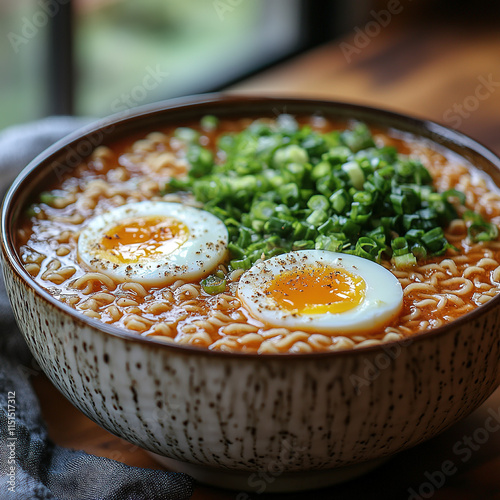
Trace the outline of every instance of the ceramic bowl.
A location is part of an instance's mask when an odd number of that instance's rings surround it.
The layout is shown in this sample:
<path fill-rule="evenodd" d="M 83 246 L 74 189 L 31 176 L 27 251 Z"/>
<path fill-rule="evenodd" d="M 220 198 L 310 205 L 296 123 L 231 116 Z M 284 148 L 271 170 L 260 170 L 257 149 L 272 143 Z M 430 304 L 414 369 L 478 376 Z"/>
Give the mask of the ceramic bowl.
<path fill-rule="evenodd" d="M 391 455 L 431 438 L 476 409 L 500 384 L 500 296 L 448 325 L 397 342 L 331 353 L 266 355 L 215 352 L 192 347 L 169 345 L 110 326 L 82 315 L 58 301 L 34 282 L 24 269 L 13 245 L 14 224 L 28 199 L 46 179 L 73 167 L 99 144 L 144 129 L 213 114 L 229 117 L 273 115 L 280 111 L 295 114 L 320 113 L 328 117 L 361 120 L 379 127 L 390 127 L 424 137 L 464 157 L 489 174 L 500 186 L 500 161 L 493 153 L 468 137 L 437 124 L 371 108 L 342 103 L 309 100 L 213 95 L 163 103 L 106 120 L 58 143 L 32 162 L 19 176 L 5 198 L 2 217 L 2 259 L 6 285 L 18 324 L 35 358 L 52 382 L 78 409 L 107 430 L 161 457 L 170 468 L 186 471 L 202 481 L 226 487 L 260 491 L 295 489 L 323 486 L 358 475 Z"/>

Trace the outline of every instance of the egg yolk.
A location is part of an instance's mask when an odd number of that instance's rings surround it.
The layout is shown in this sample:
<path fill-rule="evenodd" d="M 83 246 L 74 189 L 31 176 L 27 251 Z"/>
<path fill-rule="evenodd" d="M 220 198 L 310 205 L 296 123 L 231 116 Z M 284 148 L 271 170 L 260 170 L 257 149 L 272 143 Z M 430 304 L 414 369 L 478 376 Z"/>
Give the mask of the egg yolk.
<path fill-rule="evenodd" d="M 170 254 L 187 241 L 189 234 L 188 226 L 175 218 L 163 216 L 140 216 L 129 219 L 125 219 L 107 232 L 100 242 L 100 247 L 114 263 L 136 263 L 144 259 L 151 259 Z"/>
<path fill-rule="evenodd" d="M 307 314 L 342 313 L 351 310 L 360 304 L 365 299 L 366 283 L 362 277 L 352 274 L 341 268 L 313 267 L 300 270 L 286 271 L 280 274 L 273 279 L 265 292 L 268 297 L 272 297 L 281 309 L 293 312 Z"/>

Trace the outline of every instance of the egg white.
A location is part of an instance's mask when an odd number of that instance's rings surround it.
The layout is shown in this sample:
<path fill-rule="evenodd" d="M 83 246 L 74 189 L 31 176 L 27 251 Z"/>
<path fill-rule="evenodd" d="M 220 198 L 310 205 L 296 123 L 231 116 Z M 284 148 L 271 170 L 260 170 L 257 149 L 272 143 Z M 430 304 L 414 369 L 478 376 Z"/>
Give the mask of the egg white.
<path fill-rule="evenodd" d="M 101 272 L 119 281 L 133 281 L 151 285 L 171 283 L 178 279 L 190 281 L 200 279 L 212 271 L 224 258 L 227 251 L 228 233 L 222 221 L 208 212 L 178 203 L 155 201 L 145 201 L 123 205 L 92 218 L 80 234 L 78 242 L 78 257 L 89 269 Z M 190 230 L 186 241 L 172 252 L 150 258 L 142 258 L 137 262 L 117 263 L 107 259 L 99 244 L 105 234 L 124 220 L 144 216 L 164 216 L 173 218 L 183 223 Z"/>
<path fill-rule="evenodd" d="M 382 328 L 399 314 L 402 307 L 403 295 L 401 284 L 392 273 L 380 265 L 366 259 L 352 255 L 320 250 L 303 250 L 277 256 L 255 265 L 241 276 L 238 287 L 238 295 L 247 311 L 255 318 L 267 325 L 283 327 L 293 330 L 300 330 L 347 335 L 361 334 L 378 330 Z M 325 266 L 331 268 L 340 268 L 354 275 L 362 277 L 366 284 L 365 297 L 359 305 L 347 311 L 339 313 L 327 313 L 307 314 L 282 309 L 276 301 L 265 293 L 275 277 L 286 271 L 297 271 Z"/>

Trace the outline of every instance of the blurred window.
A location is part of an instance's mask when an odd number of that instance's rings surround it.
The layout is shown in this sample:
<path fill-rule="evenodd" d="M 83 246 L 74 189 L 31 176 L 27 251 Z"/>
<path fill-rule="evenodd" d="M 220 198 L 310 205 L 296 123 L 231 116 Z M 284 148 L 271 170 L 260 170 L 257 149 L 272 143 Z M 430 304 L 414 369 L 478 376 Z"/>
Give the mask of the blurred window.
<path fill-rule="evenodd" d="M 298 2 L 293 0 L 140 0 L 75 0 L 75 43 L 77 76 L 76 111 L 81 114 L 98 115 L 109 114 L 123 108 L 167 98 L 201 92 L 220 87 L 241 75 L 276 60 L 297 49 L 300 42 Z"/>
<path fill-rule="evenodd" d="M 0 44 L 0 128 L 51 114 L 75 114 L 91 116 L 103 116 L 135 106 L 173 97 L 217 90 L 303 50 L 329 39 L 336 31 L 347 5 L 345 0 L 1 0 L 0 5 L 0 28 L 7 36 L 8 43 Z"/>
<path fill-rule="evenodd" d="M 8 125 L 28 121 L 43 116 L 50 112 L 46 98 L 48 82 L 47 76 L 48 26 L 50 19 L 50 14 L 40 9 L 39 5 L 31 0 L 9 0 L 0 2 L 0 32 L 3 38 L 0 48 L 0 129 Z"/>

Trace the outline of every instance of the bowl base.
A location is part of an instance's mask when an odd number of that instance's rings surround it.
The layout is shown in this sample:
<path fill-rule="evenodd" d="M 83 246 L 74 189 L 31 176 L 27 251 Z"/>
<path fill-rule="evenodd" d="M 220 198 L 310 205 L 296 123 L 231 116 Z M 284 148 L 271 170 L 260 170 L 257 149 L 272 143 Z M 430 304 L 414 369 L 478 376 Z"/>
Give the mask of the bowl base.
<path fill-rule="evenodd" d="M 265 493 L 280 493 L 301 491 L 322 488 L 345 482 L 365 474 L 387 462 L 392 457 L 386 457 L 361 463 L 355 465 L 323 470 L 283 473 L 272 471 L 239 472 L 207 466 L 190 464 L 165 457 L 148 451 L 152 458 L 171 471 L 186 473 L 199 482 L 215 487 L 233 490 L 246 491 L 260 494 Z"/>

